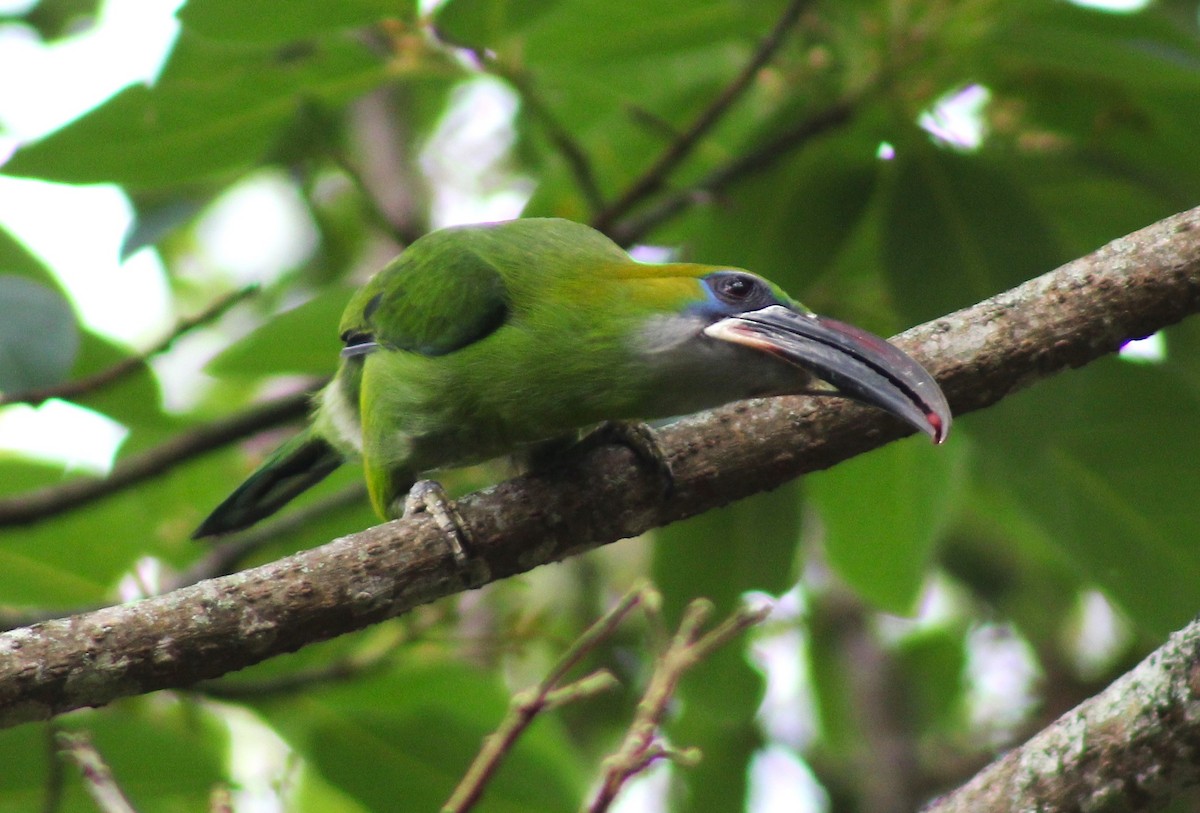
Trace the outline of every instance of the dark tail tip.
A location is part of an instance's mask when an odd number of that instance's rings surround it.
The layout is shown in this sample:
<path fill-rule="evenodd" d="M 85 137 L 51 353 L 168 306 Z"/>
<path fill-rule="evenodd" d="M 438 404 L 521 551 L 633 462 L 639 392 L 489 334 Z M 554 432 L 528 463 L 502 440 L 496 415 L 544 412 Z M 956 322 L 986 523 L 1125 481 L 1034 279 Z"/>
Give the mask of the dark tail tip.
<path fill-rule="evenodd" d="M 269 458 L 219 505 L 211 513 L 192 534 L 193 540 L 230 533 L 244 529 L 273 514 L 294 498 L 326 477 L 343 462 L 341 454 L 321 438 L 315 437 L 306 432 L 287 442 Z"/>

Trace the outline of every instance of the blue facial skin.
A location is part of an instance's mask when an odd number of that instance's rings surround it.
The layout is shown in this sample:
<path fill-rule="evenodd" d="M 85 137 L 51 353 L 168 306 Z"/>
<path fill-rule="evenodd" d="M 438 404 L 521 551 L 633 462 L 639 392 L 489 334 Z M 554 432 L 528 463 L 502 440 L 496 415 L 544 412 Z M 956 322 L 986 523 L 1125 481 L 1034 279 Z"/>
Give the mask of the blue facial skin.
<path fill-rule="evenodd" d="M 764 280 L 745 271 L 716 271 L 701 278 L 706 299 L 691 306 L 688 311 L 714 320 L 758 310 L 773 305 L 789 306 L 778 298 Z"/>

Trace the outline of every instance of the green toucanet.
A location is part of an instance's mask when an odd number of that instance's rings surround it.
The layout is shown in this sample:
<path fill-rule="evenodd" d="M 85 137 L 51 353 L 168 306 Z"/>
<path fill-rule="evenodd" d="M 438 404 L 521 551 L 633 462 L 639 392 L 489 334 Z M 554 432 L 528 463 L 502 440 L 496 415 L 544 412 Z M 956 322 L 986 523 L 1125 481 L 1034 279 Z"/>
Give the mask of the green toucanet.
<path fill-rule="evenodd" d="M 882 339 L 845 323 L 812 314 L 773 283 L 737 268 L 682 263 L 642 264 L 596 230 L 558 218 L 524 220 L 442 229 L 414 242 L 354 295 L 341 320 L 342 358 L 335 376 L 317 397 L 311 426 L 274 453 L 200 525 L 196 537 L 237 531 L 267 517 L 348 459 L 362 459 L 373 508 L 384 518 L 400 514 L 410 488 L 426 472 L 479 462 L 569 436 L 601 422 L 672 417 L 751 397 L 823 391 L 876 405 L 941 443 L 950 428 L 951 416 L 940 387 L 918 363 Z"/>

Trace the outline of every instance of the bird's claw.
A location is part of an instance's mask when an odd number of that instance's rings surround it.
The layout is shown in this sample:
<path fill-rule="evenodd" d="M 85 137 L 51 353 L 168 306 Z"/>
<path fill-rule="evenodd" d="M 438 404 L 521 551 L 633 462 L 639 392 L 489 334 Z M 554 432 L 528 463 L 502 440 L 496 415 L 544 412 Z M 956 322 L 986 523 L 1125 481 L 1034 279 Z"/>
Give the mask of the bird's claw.
<path fill-rule="evenodd" d="M 644 421 L 605 421 L 578 442 L 583 451 L 598 446 L 618 444 L 627 447 L 642 465 L 655 473 L 663 484 L 663 496 L 668 498 L 673 495 L 675 487 L 675 477 L 669 461 L 658 442 L 654 432 Z"/>
<path fill-rule="evenodd" d="M 445 537 L 454 559 L 460 570 L 467 574 L 472 587 L 487 582 L 486 572 L 486 563 L 476 557 L 471 557 L 471 551 L 476 547 L 474 535 L 458 510 L 455 502 L 450 499 L 441 484 L 432 480 L 420 480 L 414 484 L 405 497 L 403 513 L 404 519 L 423 511 L 432 517 Z"/>

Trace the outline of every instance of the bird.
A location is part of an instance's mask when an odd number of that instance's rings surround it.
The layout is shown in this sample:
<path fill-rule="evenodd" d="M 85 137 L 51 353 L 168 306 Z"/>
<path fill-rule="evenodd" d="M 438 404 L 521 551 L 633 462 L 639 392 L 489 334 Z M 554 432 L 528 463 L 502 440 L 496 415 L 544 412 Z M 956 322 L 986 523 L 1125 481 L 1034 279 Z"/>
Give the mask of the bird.
<path fill-rule="evenodd" d="M 274 452 L 201 523 L 192 536 L 200 538 L 240 531 L 269 516 L 348 460 L 361 460 L 373 509 L 386 520 L 446 501 L 440 487 L 424 475 L 524 452 L 566 448 L 587 437 L 621 436 L 641 457 L 654 459 L 656 450 L 643 422 L 686 415 L 742 399 L 792 394 L 838 395 L 878 407 L 941 444 L 953 420 L 942 389 L 921 365 L 886 340 L 846 323 L 814 314 L 769 280 L 741 268 L 678 262 L 638 262 L 609 238 L 586 225 L 558 218 L 524 218 L 440 229 L 416 239 L 351 297 L 338 328 L 343 346 L 335 375 L 315 397 L 310 425 Z M 586 434 L 597 426 L 618 430 Z"/>

